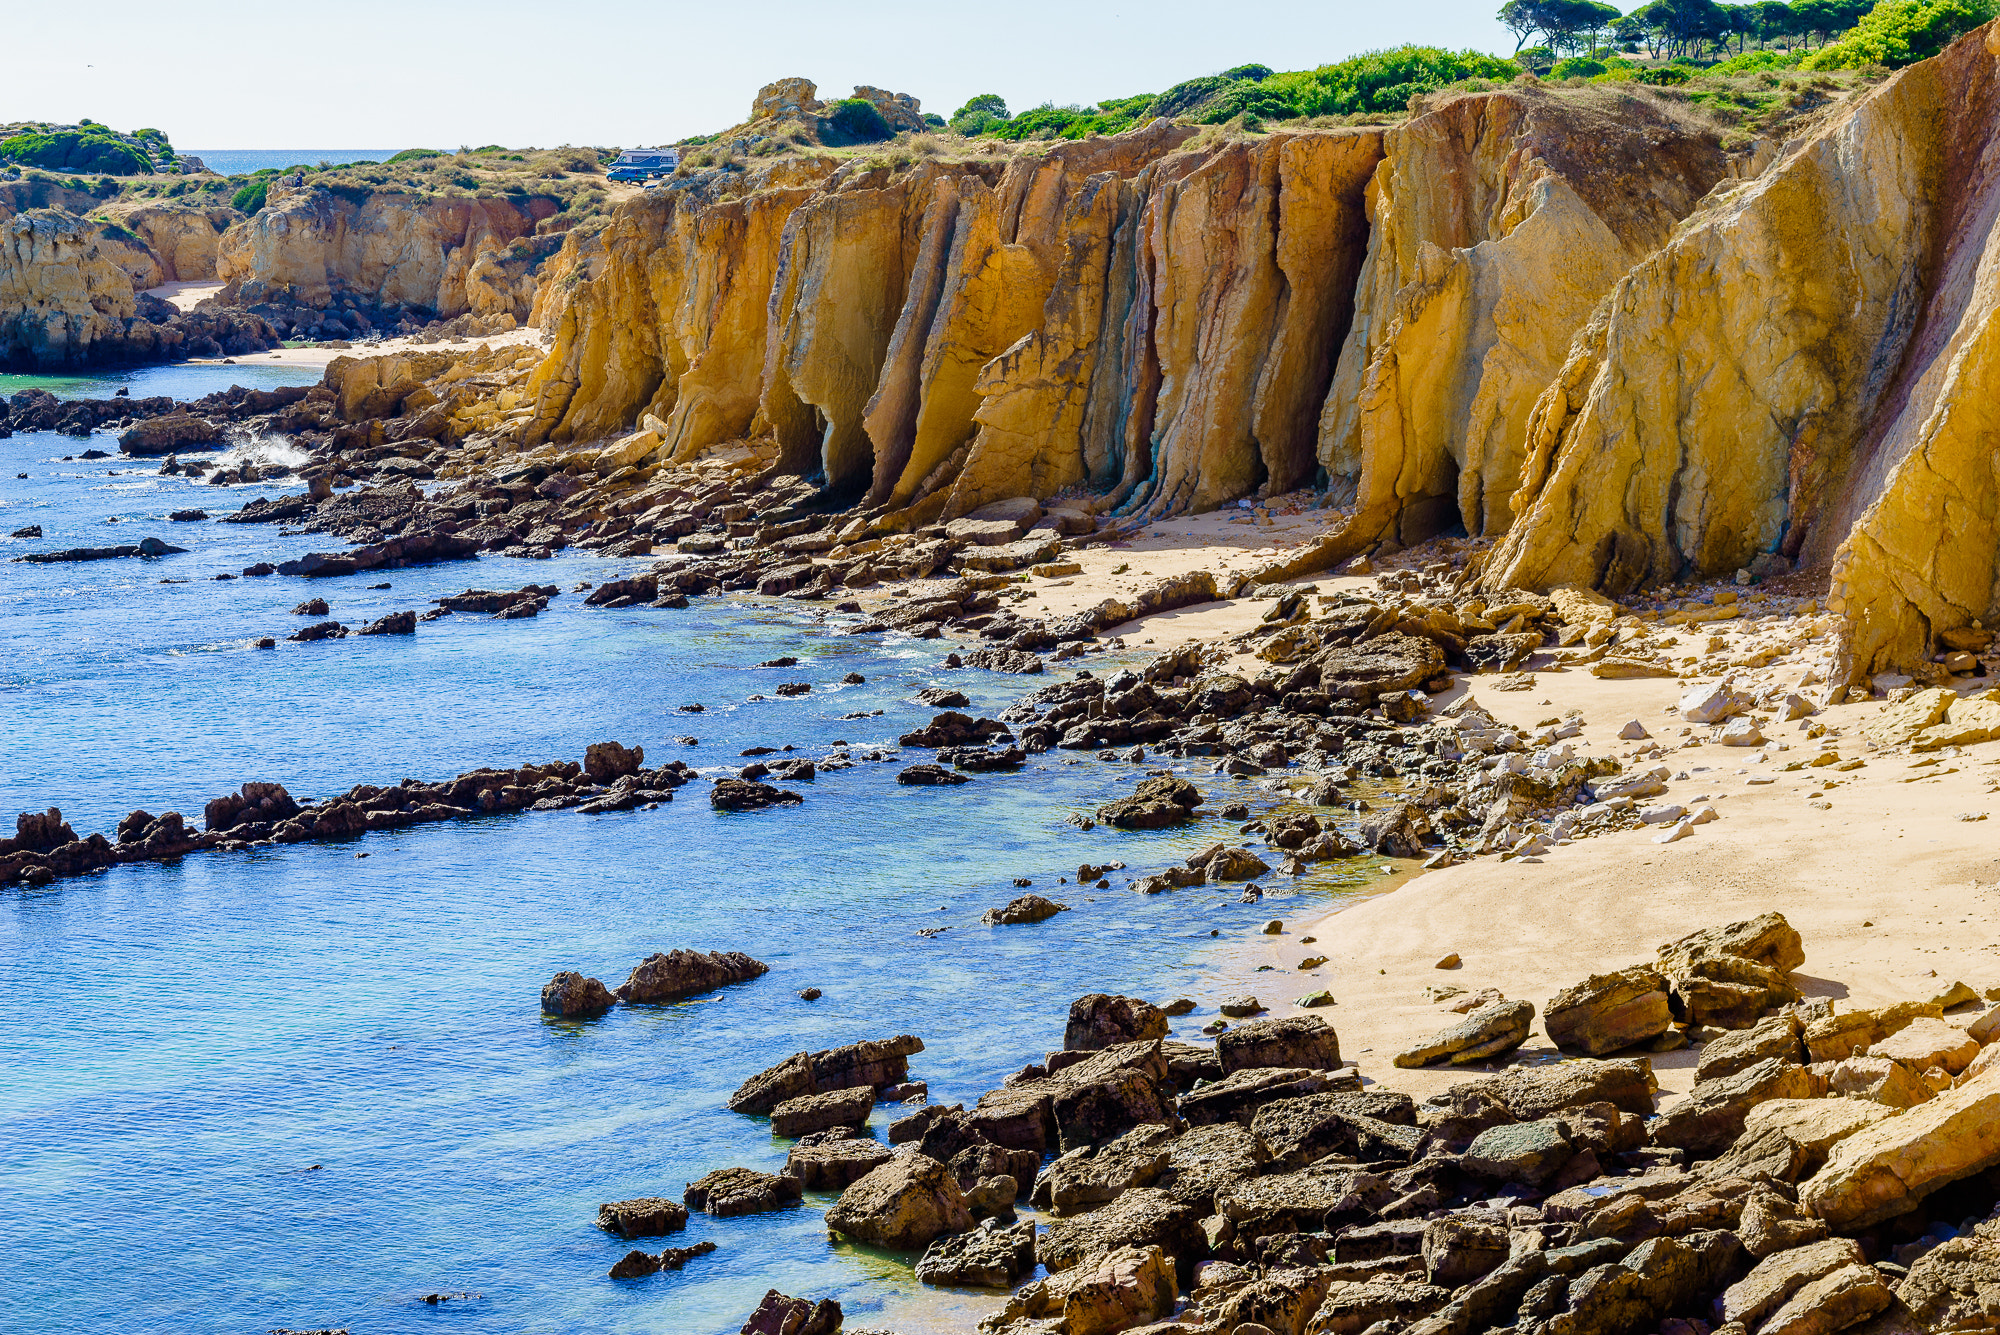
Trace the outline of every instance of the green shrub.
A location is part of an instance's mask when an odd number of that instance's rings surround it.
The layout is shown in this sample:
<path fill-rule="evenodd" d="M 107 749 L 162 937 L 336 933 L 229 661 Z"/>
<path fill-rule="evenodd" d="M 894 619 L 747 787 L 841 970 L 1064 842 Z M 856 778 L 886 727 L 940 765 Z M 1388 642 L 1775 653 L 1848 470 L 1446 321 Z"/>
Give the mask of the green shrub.
<path fill-rule="evenodd" d="M 1735 75 L 1794 68 L 1805 58 L 1805 53 L 1765 49 L 1749 51 L 1723 60 L 1709 67 L 1705 72 L 1710 75 Z"/>
<path fill-rule="evenodd" d="M 1830 44 L 1804 58 L 1800 67 L 1810 70 L 1830 70 L 1880 65 L 1899 68 L 1937 55 L 1956 38 L 1994 18 L 1994 0 L 1881 0 L 1855 27 Z"/>
<path fill-rule="evenodd" d="M 100 232 L 105 238 L 128 243 L 138 243 L 138 237 L 128 229 L 122 226 L 104 219 L 96 219 L 100 225 Z"/>
<path fill-rule="evenodd" d="M 1205 76 L 1185 81 L 1170 88 L 1153 99 L 1149 107 L 1150 114 L 1159 117 L 1171 117 L 1196 113 L 1216 96 L 1230 87 L 1235 81 L 1223 76 Z"/>
<path fill-rule="evenodd" d="M 414 148 L 397 152 L 385 161 L 390 165 L 416 161 L 422 159 L 449 156 L 439 150 Z"/>
<path fill-rule="evenodd" d="M 1236 66 L 1223 72 L 1223 77 L 1233 80 L 1261 81 L 1275 72 L 1265 65 L 1255 63 Z"/>
<path fill-rule="evenodd" d="M 1370 52 L 1313 70 L 1272 76 L 1261 86 L 1286 88 L 1291 92 L 1295 116 L 1339 115 L 1398 112 L 1406 109 L 1410 98 L 1474 78 L 1509 80 L 1519 71 L 1517 65 L 1471 49 L 1455 52 L 1436 47 L 1406 46 Z"/>
<path fill-rule="evenodd" d="M 230 200 L 232 207 L 248 215 L 254 215 L 264 207 L 268 190 L 268 179 L 259 179 L 238 189 Z"/>
<path fill-rule="evenodd" d="M 0 158 L 26 165 L 77 172 L 144 175 L 152 171 L 151 160 L 141 151 L 98 127 L 90 130 L 64 130 L 22 133 L 0 141 Z"/>
<path fill-rule="evenodd" d="M 1639 82 L 1655 86 L 1674 86 L 1686 84 L 1692 77 L 1688 70 L 1677 65 L 1670 65 L 1643 71 L 1637 77 Z"/>
<path fill-rule="evenodd" d="M 1590 79 L 1608 72 L 1608 67 L 1604 62 L 1584 57 L 1571 57 L 1557 62 L 1551 71 L 1552 77 L 1557 79 L 1580 78 Z"/>
<path fill-rule="evenodd" d="M 836 102 L 824 122 L 844 144 L 878 142 L 891 138 L 894 133 L 875 105 L 865 98 L 851 98 Z"/>

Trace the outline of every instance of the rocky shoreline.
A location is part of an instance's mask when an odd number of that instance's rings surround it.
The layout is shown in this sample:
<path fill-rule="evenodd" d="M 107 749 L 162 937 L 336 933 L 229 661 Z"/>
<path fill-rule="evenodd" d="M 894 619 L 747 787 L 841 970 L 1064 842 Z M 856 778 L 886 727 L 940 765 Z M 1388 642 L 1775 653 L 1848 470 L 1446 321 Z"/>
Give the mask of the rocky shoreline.
<path fill-rule="evenodd" d="M 1976 1328 L 2000 1269 L 1999 1153 L 1989 1132 L 2000 1098 L 2000 1007 L 1964 988 L 1889 1008 L 1843 1008 L 1802 998 L 1791 976 L 1806 962 L 1801 938 L 1778 913 L 1696 932 L 1660 948 L 1657 962 L 1583 982 L 1548 1003 L 1550 1031 L 1571 1060 L 1471 1078 L 1421 1102 L 1365 1081 L 1320 1016 L 1253 1019 L 1226 1029 L 1212 1046 L 1170 1038 L 1169 1012 L 1139 999 L 1093 993 L 1072 1005 L 1063 1049 L 1032 1062 L 970 1106 L 932 1104 L 907 1067 L 924 1042 L 910 1035 L 802 1054 L 749 1078 L 728 1104 L 795 1142 L 782 1174 L 720 1168 L 687 1187 L 683 1204 L 651 1196 L 602 1206 L 597 1224 L 626 1238 L 679 1231 L 693 1210 L 723 1217 L 797 1207 L 804 1191 L 839 1193 L 825 1213 L 832 1234 L 911 1257 L 924 1284 L 1014 1290 L 980 1327 L 991 1335 L 1134 1331 L 1150 1335 L 1464 1335 L 1499 1330 L 1571 1335 L 1764 1335 L 1800 1331 L 1927 1332 Z M 1498 1013 L 1534 1005 L 1500 1000 L 1395 1063 L 1491 1061 L 1522 1040 L 1481 1041 Z M 772 1291 L 743 1330 L 841 1329 L 840 1305 Z M 1693 1042 L 1702 1054 L 1692 1095 L 1662 1105 L 1648 1055 Z M 624 1281 L 688 1263 L 688 1249 L 630 1253 L 611 1273 Z M 686 955 L 695 985 L 712 963 Z M 884 1140 L 868 1123 L 886 1105 Z"/>

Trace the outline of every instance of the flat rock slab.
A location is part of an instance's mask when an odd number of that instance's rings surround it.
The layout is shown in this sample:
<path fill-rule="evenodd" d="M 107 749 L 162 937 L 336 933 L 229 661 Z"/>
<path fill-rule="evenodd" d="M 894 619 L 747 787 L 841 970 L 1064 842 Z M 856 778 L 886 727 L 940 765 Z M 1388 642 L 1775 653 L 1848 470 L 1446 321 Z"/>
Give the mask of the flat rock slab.
<path fill-rule="evenodd" d="M 787 1176 L 767 1174 L 744 1168 L 737 1167 L 715 1170 L 686 1187 L 684 1202 L 690 1208 L 721 1217 L 767 1212 L 793 1205 L 801 1199 L 802 1187 L 797 1179 Z"/>
<path fill-rule="evenodd" d="M 772 1110 L 771 1121 L 773 1134 L 786 1137 L 796 1137 L 835 1127 L 860 1127 L 866 1124 L 874 1102 L 874 1089 L 868 1085 L 819 1094 L 807 1095 L 785 1101 Z"/>
<path fill-rule="evenodd" d="M 689 1210 L 680 1203 L 661 1197 L 644 1197 L 600 1205 L 597 1221 L 597 1227 L 625 1238 L 656 1236 L 684 1229 L 689 1218 Z"/>

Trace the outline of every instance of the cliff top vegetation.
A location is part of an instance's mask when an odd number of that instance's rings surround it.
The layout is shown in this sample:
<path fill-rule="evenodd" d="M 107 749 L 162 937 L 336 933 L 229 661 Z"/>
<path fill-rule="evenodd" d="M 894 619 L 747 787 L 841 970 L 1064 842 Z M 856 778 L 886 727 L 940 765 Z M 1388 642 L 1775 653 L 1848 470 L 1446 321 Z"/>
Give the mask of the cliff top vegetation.
<path fill-rule="evenodd" d="M 376 192 L 404 192 L 425 198 L 541 198 L 553 200 L 560 210 L 546 230 L 558 231 L 604 210 L 622 191 L 606 179 L 604 165 L 616 152 L 588 147 L 517 149 L 489 145 L 448 150 L 408 149 L 381 163 L 304 163 L 232 176 L 159 174 L 135 177 L 85 177 L 75 168 L 0 170 L 14 179 L 0 181 L 0 213 L 50 204 L 74 208 L 78 192 L 100 202 L 141 200 L 176 201 L 201 206 L 228 204 L 252 215 L 264 206 L 273 180 L 297 178 L 303 185 L 322 187 L 357 202 Z"/>

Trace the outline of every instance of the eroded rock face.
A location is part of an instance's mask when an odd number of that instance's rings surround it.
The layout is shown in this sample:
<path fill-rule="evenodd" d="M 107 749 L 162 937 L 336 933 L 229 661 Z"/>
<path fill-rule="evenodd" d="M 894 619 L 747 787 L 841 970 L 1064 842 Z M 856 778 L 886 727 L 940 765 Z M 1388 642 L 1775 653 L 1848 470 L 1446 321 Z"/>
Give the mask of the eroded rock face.
<path fill-rule="evenodd" d="M 339 291 L 377 303 L 420 307 L 446 318 L 472 310 L 466 279 L 475 259 L 531 234 L 538 219 L 556 212 L 554 200 L 516 204 L 502 198 L 422 200 L 393 191 L 374 192 L 358 203 L 319 188 L 273 186 L 265 209 L 230 228 L 219 240 L 213 275 L 225 283 L 224 297 L 250 303 L 282 295 L 307 306 L 323 306 Z M 513 314 L 524 319 L 529 311 L 524 305 Z"/>
<path fill-rule="evenodd" d="M 85 362 L 101 349 L 117 343 L 137 309 L 131 279 L 97 246 L 94 226 L 55 210 L 28 210 L 0 221 L 0 360 L 55 365 Z"/>
<path fill-rule="evenodd" d="M 221 205 L 202 206 L 171 200 L 148 199 L 112 202 L 96 212 L 133 233 L 148 251 L 158 271 L 158 282 L 180 282 L 214 280 L 221 238 L 226 229 L 245 218 L 239 210 Z"/>
<path fill-rule="evenodd" d="M 1994 93 L 1996 33 L 1989 26 L 1873 90 L 1754 180 L 1721 196 L 1668 244 L 1624 275 L 1528 418 L 1516 524 L 1488 567 L 1489 581 L 1541 588 L 1570 582 L 1615 593 L 1649 581 L 1735 571 L 1763 552 L 1834 566 L 1831 608 L 1848 619 L 1843 670 L 1849 678 L 1922 663 L 1933 636 L 1993 613 L 1997 481 L 1983 440 L 1991 367 L 1993 289 L 1977 276 L 1990 261 L 1992 202 L 2000 182 L 1987 151 L 2000 124 Z M 1840 258 L 1802 271 L 1791 257 L 1810 251 Z"/>
<path fill-rule="evenodd" d="M 1651 103 L 1624 100 L 1614 112 L 1534 90 L 1514 88 L 1453 98 L 1384 133 L 1384 160 L 1370 187 L 1369 211 L 1375 224 L 1356 294 L 1356 310 L 1319 423 L 1318 460 L 1330 473 L 1355 480 L 1358 510 L 1345 531 L 1350 552 L 1388 537 L 1408 545 L 1460 522 L 1472 534 L 1504 532 L 1512 518 L 1507 503 L 1519 480 L 1522 439 L 1531 407 L 1564 363 L 1571 336 L 1626 269 L 1661 244 L 1728 168 L 1711 129 Z"/>
<path fill-rule="evenodd" d="M 760 369 L 765 359 L 767 309 L 785 220 L 834 165 L 809 161 L 760 176 L 757 192 L 745 198 L 714 199 L 691 191 L 651 192 L 619 207 L 603 232 L 572 239 L 552 264 L 545 291 L 562 286 L 569 294 L 557 309 L 539 310 L 556 343 L 531 385 L 536 404 L 527 442 L 597 439 L 625 430 L 648 414 L 663 422 L 662 455 L 678 458 L 746 432 L 758 410 Z M 558 269 L 589 281 L 568 283 Z"/>

